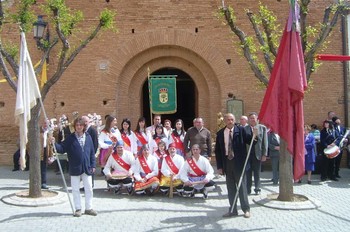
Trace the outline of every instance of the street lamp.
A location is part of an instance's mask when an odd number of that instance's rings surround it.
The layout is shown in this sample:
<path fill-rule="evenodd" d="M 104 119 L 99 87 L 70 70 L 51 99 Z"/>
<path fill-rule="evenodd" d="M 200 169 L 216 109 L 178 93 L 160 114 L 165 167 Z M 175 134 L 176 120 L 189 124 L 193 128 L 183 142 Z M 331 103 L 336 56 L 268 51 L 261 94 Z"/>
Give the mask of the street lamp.
<path fill-rule="evenodd" d="M 43 50 L 45 50 L 45 46 L 46 47 L 42 40 L 49 42 L 49 32 L 47 28 L 45 37 L 44 39 L 44 34 L 47 24 L 47 22 L 43 21 L 43 16 L 41 15 L 39 15 L 37 21 L 33 23 L 33 28 L 34 38 L 37 42 L 37 47 Z"/>
<path fill-rule="evenodd" d="M 46 29 L 47 25 L 48 23 L 44 21 L 43 20 L 43 15 L 39 15 L 37 21 L 33 23 L 33 27 L 34 39 L 35 39 L 37 43 L 37 47 L 42 50 L 45 51 L 47 50 L 49 41 L 49 29 Z M 46 60 L 47 63 L 49 63 L 49 55 L 47 55 Z M 45 30 L 45 28 L 46 30 L 46 34 L 44 36 Z"/>

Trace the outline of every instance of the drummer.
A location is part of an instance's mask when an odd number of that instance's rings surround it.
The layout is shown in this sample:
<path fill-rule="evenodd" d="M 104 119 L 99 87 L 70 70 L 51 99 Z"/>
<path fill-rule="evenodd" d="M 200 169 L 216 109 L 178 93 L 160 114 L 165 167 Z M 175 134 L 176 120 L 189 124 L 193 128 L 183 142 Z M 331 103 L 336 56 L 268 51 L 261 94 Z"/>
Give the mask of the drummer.
<path fill-rule="evenodd" d="M 161 193 L 162 191 L 165 195 L 169 192 L 169 188 L 171 184 L 171 182 L 173 182 L 173 186 L 177 189 L 182 189 L 183 184 L 178 175 L 179 171 L 183 165 L 184 164 L 184 160 L 182 156 L 181 155 L 176 153 L 177 151 L 175 143 L 171 143 L 168 149 L 169 155 L 165 156 L 162 162 L 161 169 L 162 177 L 161 175 L 160 187 Z"/>
<path fill-rule="evenodd" d="M 194 144 L 191 149 L 192 157 L 188 158 L 184 163 L 183 167 L 181 169 L 179 174 L 181 179 L 184 183 L 183 195 L 185 196 L 194 197 L 195 193 L 202 193 L 205 200 L 208 196 L 208 190 L 212 189 L 215 183 L 212 179 L 214 178 L 214 171 L 208 159 L 202 156 L 201 157 L 201 152 L 199 144 Z"/>
<path fill-rule="evenodd" d="M 135 163 L 134 155 L 130 151 L 124 150 L 124 142 L 120 139 L 116 144 L 116 148 L 113 152 L 109 157 L 103 171 L 106 177 L 108 187 L 113 189 L 117 195 L 121 190 L 124 186 L 127 190 L 128 194 L 131 194 L 133 190 L 133 174 L 131 166 Z"/>

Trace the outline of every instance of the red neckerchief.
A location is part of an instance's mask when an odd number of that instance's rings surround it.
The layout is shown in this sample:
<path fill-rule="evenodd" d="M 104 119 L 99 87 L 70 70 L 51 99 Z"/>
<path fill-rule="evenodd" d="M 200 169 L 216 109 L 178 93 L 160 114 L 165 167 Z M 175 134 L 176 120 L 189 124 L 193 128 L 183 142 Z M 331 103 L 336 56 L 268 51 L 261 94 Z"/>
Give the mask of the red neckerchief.
<path fill-rule="evenodd" d="M 113 152 L 113 154 L 112 155 L 116 162 L 123 168 L 128 171 L 129 171 L 129 170 L 131 166 L 122 159 L 117 153 L 118 152 Z"/>
<path fill-rule="evenodd" d="M 165 160 L 168 166 L 174 174 L 178 174 L 179 170 L 174 163 L 171 157 L 171 155 L 167 155 L 165 158 Z"/>
<path fill-rule="evenodd" d="M 127 133 L 122 133 L 122 135 L 121 136 L 125 144 L 129 147 L 131 147 L 131 143 L 130 140 L 126 134 Z"/>
<path fill-rule="evenodd" d="M 161 138 L 159 137 L 157 137 L 154 139 L 157 145 L 158 145 L 158 144 L 161 140 Z"/>
<path fill-rule="evenodd" d="M 141 166 L 145 174 L 148 174 L 152 172 L 148 165 L 144 156 L 142 155 L 143 156 L 139 156 L 138 158 Z"/>
<path fill-rule="evenodd" d="M 135 134 L 137 138 L 141 143 L 143 145 L 147 144 L 147 141 L 142 134 L 143 133 L 137 132 L 135 130 Z"/>
<path fill-rule="evenodd" d="M 187 161 L 191 169 L 194 171 L 197 176 L 202 176 L 207 174 L 201 170 L 193 160 L 195 158 L 190 158 L 188 159 L 187 160 Z"/>
<path fill-rule="evenodd" d="M 175 144 L 176 149 L 184 150 L 183 142 L 181 140 L 179 136 L 174 136 L 176 135 L 172 134 L 171 135 Z"/>

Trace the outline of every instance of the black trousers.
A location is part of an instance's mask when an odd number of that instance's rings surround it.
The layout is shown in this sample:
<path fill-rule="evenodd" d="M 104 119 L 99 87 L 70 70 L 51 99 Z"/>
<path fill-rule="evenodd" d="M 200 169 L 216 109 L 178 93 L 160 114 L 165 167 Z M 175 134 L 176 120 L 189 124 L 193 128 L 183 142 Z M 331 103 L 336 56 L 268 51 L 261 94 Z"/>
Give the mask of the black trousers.
<path fill-rule="evenodd" d="M 233 204 L 234 198 L 236 194 L 237 190 L 238 183 L 242 173 L 243 167 L 243 166 L 238 168 L 238 165 L 235 165 L 235 159 L 229 160 L 227 158 L 226 177 L 226 184 L 228 191 L 228 195 L 230 206 L 230 210 Z M 249 201 L 248 201 L 246 177 L 246 173 L 244 173 L 241 185 L 239 189 L 239 197 L 241 208 L 244 212 L 249 211 L 250 211 Z M 233 208 L 233 213 L 237 213 L 237 201 L 236 201 Z"/>
<path fill-rule="evenodd" d="M 254 171 L 254 183 L 255 187 L 254 190 L 255 192 L 260 191 L 261 191 L 260 186 L 261 185 L 260 180 L 261 164 L 261 160 L 258 160 L 255 155 L 256 154 L 251 154 L 248 162 L 250 162 L 250 168 L 248 168 L 247 173 L 247 190 L 250 194 L 251 190 L 252 184 L 252 174 Z"/>

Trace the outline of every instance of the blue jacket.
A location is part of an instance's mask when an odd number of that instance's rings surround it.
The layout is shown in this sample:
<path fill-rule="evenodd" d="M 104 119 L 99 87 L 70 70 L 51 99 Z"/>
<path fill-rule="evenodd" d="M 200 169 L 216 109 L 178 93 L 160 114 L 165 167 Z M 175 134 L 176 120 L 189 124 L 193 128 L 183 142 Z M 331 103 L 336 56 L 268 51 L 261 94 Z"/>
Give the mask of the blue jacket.
<path fill-rule="evenodd" d="M 85 133 L 86 137 L 84 146 L 84 150 L 80 145 L 78 140 L 76 137 L 75 133 L 70 134 L 61 144 L 56 143 L 55 145 L 58 153 L 67 153 L 69 162 L 69 174 L 72 176 L 78 176 L 84 173 L 88 175 L 93 175 L 92 169 L 96 167 L 96 162 L 93 142 L 90 135 L 87 133 Z"/>

